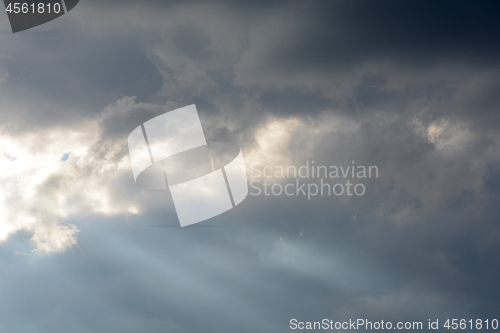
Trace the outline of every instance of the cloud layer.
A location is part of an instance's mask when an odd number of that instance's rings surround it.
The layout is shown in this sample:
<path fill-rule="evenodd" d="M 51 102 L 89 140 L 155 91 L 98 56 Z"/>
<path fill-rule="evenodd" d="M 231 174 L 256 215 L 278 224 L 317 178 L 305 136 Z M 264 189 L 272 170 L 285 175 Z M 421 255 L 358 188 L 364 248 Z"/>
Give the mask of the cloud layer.
<path fill-rule="evenodd" d="M 9 34 L 6 15 L 0 15 L 0 170 L 0 265 L 3 275 L 0 290 L 1 331 L 15 332 L 176 331 L 180 332 L 289 331 L 289 320 L 313 321 L 327 318 L 337 321 L 361 318 L 377 321 L 422 321 L 452 318 L 494 318 L 498 314 L 500 161 L 499 105 L 500 63 L 498 4 L 494 2 L 370 1 L 277 1 L 273 2 L 185 1 L 88 1 L 83 1 L 69 14 L 25 33 Z M 255 161 L 261 166 L 300 166 L 312 161 L 317 165 L 378 165 L 379 178 L 365 180 L 365 196 L 251 196 L 234 209 L 197 227 L 181 229 L 168 191 L 144 191 L 134 185 L 127 148 L 127 135 L 142 122 L 164 112 L 196 103 L 207 141 L 232 141 L 240 144 L 249 171 Z M 271 184 L 293 182 L 289 179 L 268 179 Z"/>

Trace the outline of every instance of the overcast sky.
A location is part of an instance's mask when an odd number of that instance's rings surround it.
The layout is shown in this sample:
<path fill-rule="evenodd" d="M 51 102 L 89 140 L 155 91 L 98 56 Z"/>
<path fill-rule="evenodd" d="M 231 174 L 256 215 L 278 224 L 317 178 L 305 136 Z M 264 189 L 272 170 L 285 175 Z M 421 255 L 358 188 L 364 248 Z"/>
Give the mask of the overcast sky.
<path fill-rule="evenodd" d="M 500 111 L 500 4 L 494 1 L 115 1 L 82 0 L 71 12 L 39 27 L 13 34 L 6 13 L 0 14 L 0 332 L 287 332 L 291 318 L 300 321 L 366 319 L 374 321 L 419 321 L 455 319 L 500 319 Z M 134 184 L 126 138 L 139 125 L 159 114 L 195 103 L 208 141 L 233 141 L 241 146 L 250 180 L 258 180 L 250 166 L 301 166 L 310 161 L 327 166 L 378 166 L 378 178 L 362 180 L 367 192 L 362 196 L 250 196 L 233 210 L 194 226 L 181 229 L 169 191 L 142 190 Z M 270 179 L 271 184 L 295 183 L 295 179 Z M 318 179 L 301 179 L 306 183 L 319 183 Z"/>

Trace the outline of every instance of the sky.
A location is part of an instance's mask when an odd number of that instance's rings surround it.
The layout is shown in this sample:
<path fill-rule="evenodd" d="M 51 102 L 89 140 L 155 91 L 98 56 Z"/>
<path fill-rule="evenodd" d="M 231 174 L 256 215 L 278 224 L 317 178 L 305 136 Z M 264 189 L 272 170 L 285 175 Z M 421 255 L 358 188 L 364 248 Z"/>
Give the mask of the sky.
<path fill-rule="evenodd" d="M 360 319 L 397 322 L 439 320 L 441 326 L 447 319 L 498 319 L 500 308 L 500 91 L 500 4 L 495 1 L 182 1 L 82 0 L 71 12 L 43 25 L 13 35 L 6 12 L 0 18 L 0 332 L 289 332 L 291 319 L 305 322 L 326 319 L 341 322 Z M 134 182 L 126 140 L 133 129 L 153 117 L 195 103 L 207 141 L 229 141 L 241 146 L 251 193 L 233 210 L 198 224 L 181 229 L 170 191 L 140 189 Z M 319 178 L 266 178 L 259 170 L 291 166 L 298 167 L 313 163 L 317 166 L 377 166 L 378 177 L 348 180 L 365 185 L 364 195 L 255 195 L 264 180 L 277 187 L 289 184 L 320 184 Z M 345 178 L 325 180 L 345 184 Z"/>

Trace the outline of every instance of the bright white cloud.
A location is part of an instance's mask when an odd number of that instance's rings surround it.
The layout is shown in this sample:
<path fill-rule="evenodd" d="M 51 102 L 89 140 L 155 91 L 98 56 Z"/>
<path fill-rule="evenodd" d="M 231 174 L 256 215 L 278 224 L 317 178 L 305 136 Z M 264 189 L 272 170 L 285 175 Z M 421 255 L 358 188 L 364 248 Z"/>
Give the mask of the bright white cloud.
<path fill-rule="evenodd" d="M 319 114 L 315 120 L 301 117 L 281 118 L 272 118 L 256 129 L 254 134 L 255 144 L 246 152 L 245 157 L 248 170 L 252 162 L 258 162 L 263 166 L 281 166 L 294 165 L 310 158 L 314 158 L 314 151 L 315 153 L 323 142 L 328 141 L 332 147 L 336 147 L 341 141 L 339 140 L 331 141 L 332 137 L 339 135 L 353 135 L 359 130 L 359 126 L 352 121 L 344 117 L 329 113 Z M 324 156 L 315 156 L 320 158 Z"/>
<path fill-rule="evenodd" d="M 76 226 L 67 222 L 77 215 L 87 213 L 94 213 L 107 215 L 125 213 L 139 213 L 138 208 L 113 196 L 111 182 L 124 172 L 129 171 L 130 166 L 127 154 L 117 161 L 109 161 L 109 155 L 120 149 L 120 144 L 108 145 L 106 153 L 96 151 L 96 145 L 99 141 L 99 119 L 75 130 L 54 128 L 40 133 L 32 133 L 15 137 L 0 133 L 0 220 L 0 241 L 4 241 L 11 235 L 21 230 L 26 230 L 33 233 L 31 240 L 35 251 L 48 252 L 60 252 L 77 245 L 76 236 L 79 230 Z"/>

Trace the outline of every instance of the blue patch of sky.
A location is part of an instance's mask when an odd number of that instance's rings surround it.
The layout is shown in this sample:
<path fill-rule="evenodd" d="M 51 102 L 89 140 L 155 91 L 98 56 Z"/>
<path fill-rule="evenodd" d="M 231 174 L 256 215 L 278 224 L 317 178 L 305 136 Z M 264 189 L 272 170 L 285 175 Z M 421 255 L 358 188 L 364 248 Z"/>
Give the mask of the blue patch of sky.
<path fill-rule="evenodd" d="M 66 153 L 62 156 L 61 161 L 65 161 L 69 159 L 71 153 Z"/>
<path fill-rule="evenodd" d="M 17 158 L 11 156 L 5 153 L 3 154 L 8 160 L 13 161 L 17 160 Z"/>

